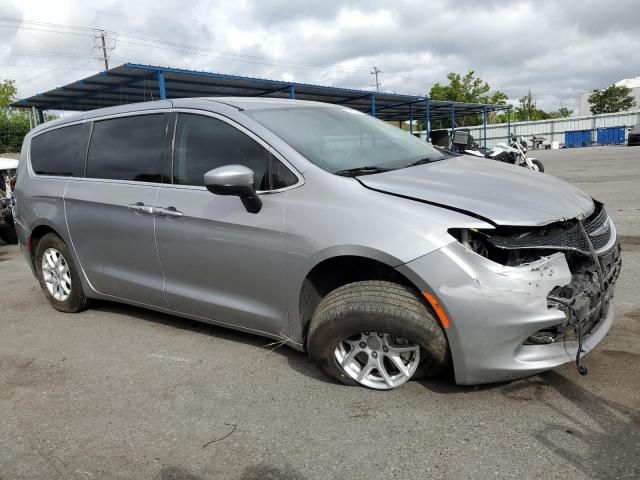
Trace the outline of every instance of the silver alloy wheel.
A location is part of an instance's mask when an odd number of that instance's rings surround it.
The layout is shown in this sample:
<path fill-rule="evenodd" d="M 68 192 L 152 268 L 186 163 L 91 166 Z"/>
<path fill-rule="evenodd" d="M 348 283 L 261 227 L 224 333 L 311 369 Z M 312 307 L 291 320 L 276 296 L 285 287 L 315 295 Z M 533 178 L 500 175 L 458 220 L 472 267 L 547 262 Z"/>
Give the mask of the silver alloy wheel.
<path fill-rule="evenodd" d="M 419 364 L 420 358 L 420 348 L 406 339 L 386 333 L 372 332 L 363 332 L 344 339 L 339 343 L 334 352 L 337 363 L 348 376 L 360 384 L 370 388 L 384 390 L 395 388 L 407 382 L 414 374 Z"/>
<path fill-rule="evenodd" d="M 42 257 L 42 269 L 43 279 L 49 292 L 56 300 L 61 301 L 67 300 L 71 293 L 71 280 L 69 267 L 65 259 L 59 251 L 54 248 L 47 248 Z"/>

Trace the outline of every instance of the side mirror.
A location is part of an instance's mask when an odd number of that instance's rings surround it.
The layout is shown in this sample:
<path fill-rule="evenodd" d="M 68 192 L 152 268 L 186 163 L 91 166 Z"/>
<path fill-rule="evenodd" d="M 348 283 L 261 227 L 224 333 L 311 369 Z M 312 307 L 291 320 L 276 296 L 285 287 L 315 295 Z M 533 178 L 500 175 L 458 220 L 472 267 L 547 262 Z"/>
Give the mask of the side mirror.
<path fill-rule="evenodd" d="M 254 171 L 247 167 L 242 165 L 226 165 L 206 172 L 204 176 L 204 186 L 211 192 L 218 195 L 233 196 L 239 196 L 247 211 L 251 213 L 257 213 L 261 210 L 262 202 L 260 198 L 257 194 L 254 185 Z"/>

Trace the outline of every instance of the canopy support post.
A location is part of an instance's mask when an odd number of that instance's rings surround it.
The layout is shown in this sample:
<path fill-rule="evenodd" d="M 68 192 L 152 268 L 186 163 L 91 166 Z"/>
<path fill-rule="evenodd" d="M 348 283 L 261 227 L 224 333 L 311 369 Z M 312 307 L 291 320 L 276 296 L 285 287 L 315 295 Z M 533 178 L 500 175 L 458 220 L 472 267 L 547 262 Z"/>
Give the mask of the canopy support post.
<path fill-rule="evenodd" d="M 425 141 L 429 143 L 430 135 L 430 102 L 429 98 L 425 98 Z"/>
<path fill-rule="evenodd" d="M 409 130 L 410 134 L 413 134 L 413 104 L 409 104 L 409 122 L 410 120 L 409 126 Z"/>
<path fill-rule="evenodd" d="M 159 90 L 159 93 L 160 99 L 164 100 L 167 98 L 166 93 L 165 80 L 163 71 L 159 70 L 158 72 L 157 70 L 157 78 Z"/>
<path fill-rule="evenodd" d="M 451 107 L 451 113 L 450 124 L 451 132 L 450 145 L 453 146 L 454 137 L 455 133 L 455 102 L 452 102 Z"/>
<path fill-rule="evenodd" d="M 486 150 L 487 144 L 487 113 L 486 106 L 483 106 L 483 146 Z"/>

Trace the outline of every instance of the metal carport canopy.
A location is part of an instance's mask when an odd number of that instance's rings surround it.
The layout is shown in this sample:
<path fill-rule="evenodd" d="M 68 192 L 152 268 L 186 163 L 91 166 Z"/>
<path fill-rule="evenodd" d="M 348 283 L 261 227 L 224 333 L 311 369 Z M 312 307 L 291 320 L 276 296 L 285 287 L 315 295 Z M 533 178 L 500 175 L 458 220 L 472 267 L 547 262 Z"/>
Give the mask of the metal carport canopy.
<path fill-rule="evenodd" d="M 124 104 L 171 98 L 230 96 L 259 96 L 308 100 L 344 105 L 371 114 L 388 121 L 424 120 L 431 121 L 487 112 L 508 109 L 503 105 L 491 105 L 437 101 L 420 96 L 360 90 L 240 76 L 157 66 L 127 63 L 43 93 L 13 102 L 12 107 L 25 108 L 35 107 L 38 111 L 49 110 L 60 110 L 83 111 Z"/>

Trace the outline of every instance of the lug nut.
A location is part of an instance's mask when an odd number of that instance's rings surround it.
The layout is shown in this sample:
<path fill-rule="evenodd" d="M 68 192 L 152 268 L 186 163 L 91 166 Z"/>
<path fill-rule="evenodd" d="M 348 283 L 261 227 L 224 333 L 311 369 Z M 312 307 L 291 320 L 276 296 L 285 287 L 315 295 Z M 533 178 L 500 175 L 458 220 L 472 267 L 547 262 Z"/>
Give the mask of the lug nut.
<path fill-rule="evenodd" d="M 372 352 L 372 356 L 373 358 L 377 358 L 377 352 L 373 351 L 375 352 Z"/>
<path fill-rule="evenodd" d="M 361 342 L 360 341 L 359 346 L 361 349 L 365 349 L 366 348 L 366 344 L 365 342 Z"/>
<path fill-rule="evenodd" d="M 385 337 L 384 336 L 384 334 L 382 333 L 378 333 L 378 337 L 381 338 Z"/>
<path fill-rule="evenodd" d="M 383 352 L 386 352 L 384 353 L 388 352 L 388 348 L 387 346 L 383 346 Z"/>

